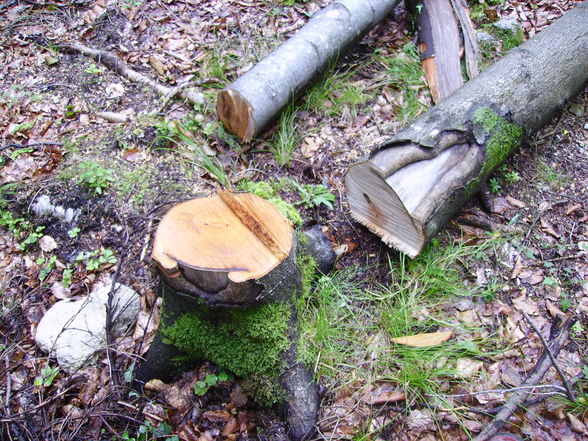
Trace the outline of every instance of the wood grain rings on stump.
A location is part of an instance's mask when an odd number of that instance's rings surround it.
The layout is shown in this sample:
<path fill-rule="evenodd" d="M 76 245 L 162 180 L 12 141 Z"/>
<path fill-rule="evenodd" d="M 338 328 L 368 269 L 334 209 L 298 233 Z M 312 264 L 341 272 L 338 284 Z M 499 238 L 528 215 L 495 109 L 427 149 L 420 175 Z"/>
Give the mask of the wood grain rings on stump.
<path fill-rule="evenodd" d="M 253 194 L 233 194 L 228 191 L 221 191 L 217 195 L 191 200 L 173 207 L 161 221 L 154 241 L 153 256 L 167 285 L 177 290 L 201 297 L 211 306 L 237 306 L 262 302 L 273 294 L 280 296 L 273 285 L 282 278 L 289 278 L 289 274 L 278 274 L 267 281 L 263 278 L 274 270 L 281 273 L 279 266 L 283 263 L 287 265 L 294 243 L 293 225 L 269 202 Z M 292 293 L 280 288 L 281 292 L 288 296 Z"/>

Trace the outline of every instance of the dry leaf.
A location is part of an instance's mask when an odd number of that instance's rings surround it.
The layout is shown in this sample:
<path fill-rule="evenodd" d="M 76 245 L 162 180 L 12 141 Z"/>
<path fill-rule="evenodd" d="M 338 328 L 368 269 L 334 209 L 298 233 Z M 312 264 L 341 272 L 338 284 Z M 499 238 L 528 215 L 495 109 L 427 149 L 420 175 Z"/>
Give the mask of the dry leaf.
<path fill-rule="evenodd" d="M 148 61 L 151 66 L 156 72 L 159 76 L 164 77 L 165 77 L 167 73 L 167 69 L 166 67 L 160 59 L 154 56 L 150 56 Z"/>
<path fill-rule="evenodd" d="M 571 206 L 566 210 L 565 214 L 568 216 L 572 214 L 581 209 L 581 205 L 579 204 L 575 204 Z"/>
<path fill-rule="evenodd" d="M 560 236 L 553 228 L 549 223 L 542 218 L 541 218 L 540 222 L 541 222 L 542 229 L 547 233 L 556 238 L 559 238 Z"/>
<path fill-rule="evenodd" d="M 203 413 L 202 417 L 211 422 L 228 422 L 231 418 L 232 417 L 230 413 L 224 410 L 210 410 Z"/>
<path fill-rule="evenodd" d="M 65 288 L 63 284 L 57 281 L 55 281 L 50 288 L 53 295 L 55 297 L 58 299 L 64 299 L 68 298 L 70 294 L 70 290 L 69 288 Z"/>
<path fill-rule="evenodd" d="M 518 277 L 522 272 L 524 267 L 523 266 L 521 257 L 519 254 L 516 259 L 514 268 L 510 276 L 510 279 L 514 279 Z"/>
<path fill-rule="evenodd" d="M 588 430 L 585 424 L 577 418 L 577 417 L 570 413 L 568 413 L 567 416 L 573 431 L 582 434 L 588 434 Z"/>
<path fill-rule="evenodd" d="M 399 390 L 390 384 L 384 384 L 373 390 L 371 390 L 372 388 L 364 393 L 360 398 L 361 401 L 371 405 L 383 404 L 392 402 L 401 401 L 406 398 L 404 392 Z"/>
<path fill-rule="evenodd" d="M 148 390 L 157 392 L 163 395 L 164 399 L 168 403 L 170 407 L 182 413 L 189 409 L 192 405 L 192 399 L 194 396 L 193 388 L 197 380 L 197 377 L 193 371 L 192 373 L 184 373 L 179 380 L 172 384 L 167 384 L 158 379 L 153 379 L 146 383 L 144 388 Z"/>
<path fill-rule="evenodd" d="M 318 137 L 311 136 L 306 138 L 305 139 L 301 147 L 301 152 L 304 157 L 308 158 L 312 158 L 317 150 L 321 147 L 322 143 L 322 139 Z"/>
<path fill-rule="evenodd" d="M 114 99 L 114 98 L 118 98 L 124 95 L 125 91 L 125 89 L 123 85 L 119 83 L 111 83 L 106 86 L 105 91 L 109 98 Z"/>
<path fill-rule="evenodd" d="M 511 207 L 511 204 L 509 204 L 507 199 L 502 197 L 497 197 L 492 200 L 492 206 L 491 208 L 493 213 L 502 214 L 506 213 Z"/>
<path fill-rule="evenodd" d="M 445 331 L 443 332 L 423 333 L 410 336 L 404 336 L 390 339 L 391 341 L 399 344 L 415 347 L 419 347 L 432 346 L 438 345 L 448 340 L 452 335 L 452 331 Z"/>
<path fill-rule="evenodd" d="M 533 299 L 529 299 L 523 291 L 522 295 L 516 298 L 512 299 L 513 306 L 518 310 L 526 313 L 530 315 L 538 315 L 538 308 L 537 304 Z"/>
<path fill-rule="evenodd" d="M 456 364 L 456 368 L 457 374 L 461 377 L 470 377 L 475 374 L 483 367 L 484 363 L 470 358 L 465 357 L 459 359 Z"/>
<path fill-rule="evenodd" d="M 546 303 L 546 308 L 552 317 L 560 316 L 561 318 L 565 318 L 565 313 L 564 313 L 558 308 L 549 300 L 547 298 Z"/>
<path fill-rule="evenodd" d="M 13 161 L 3 167 L 0 175 L 2 179 L 2 183 L 15 182 L 19 182 L 27 178 L 31 178 L 38 168 L 37 164 L 30 155 L 24 154 L 19 156 Z"/>
<path fill-rule="evenodd" d="M 506 200 L 511 206 L 519 208 L 524 208 L 527 206 L 526 203 L 523 202 L 510 196 L 506 196 Z"/>

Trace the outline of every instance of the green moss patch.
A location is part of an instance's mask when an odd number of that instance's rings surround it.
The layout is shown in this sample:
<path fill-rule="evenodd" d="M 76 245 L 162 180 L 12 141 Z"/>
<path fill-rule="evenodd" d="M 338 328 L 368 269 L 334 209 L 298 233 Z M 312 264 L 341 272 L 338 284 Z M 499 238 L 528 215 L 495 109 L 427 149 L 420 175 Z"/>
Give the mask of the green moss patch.
<path fill-rule="evenodd" d="M 203 319 L 204 313 L 209 317 L 214 317 L 215 311 L 209 310 L 202 313 L 189 313 L 182 316 L 171 326 L 163 329 L 164 341 L 177 347 L 195 359 L 201 358 L 211 360 L 222 368 L 229 370 L 242 378 L 263 373 L 277 375 L 281 368 L 281 354 L 289 348 L 290 342 L 288 337 L 290 312 L 290 306 L 284 302 L 227 311 L 217 319 Z"/>
<path fill-rule="evenodd" d="M 475 122 L 481 125 L 488 136 L 488 140 L 486 146 L 486 159 L 481 174 L 484 178 L 488 175 L 506 160 L 509 155 L 520 145 L 523 137 L 523 130 L 519 127 L 500 116 L 494 111 L 488 107 L 483 107 L 476 110 L 475 115 Z"/>

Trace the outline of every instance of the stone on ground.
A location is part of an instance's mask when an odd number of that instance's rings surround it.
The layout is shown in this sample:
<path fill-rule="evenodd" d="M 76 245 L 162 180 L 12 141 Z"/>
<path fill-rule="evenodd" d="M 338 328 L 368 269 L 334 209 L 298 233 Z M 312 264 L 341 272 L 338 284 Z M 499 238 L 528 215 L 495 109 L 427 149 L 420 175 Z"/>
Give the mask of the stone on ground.
<path fill-rule="evenodd" d="M 59 301 L 52 306 L 42 318 L 37 328 L 35 339 L 39 347 L 50 356 L 55 358 L 62 369 L 68 373 L 72 373 L 95 362 L 102 351 L 106 349 L 107 342 L 106 333 L 106 314 L 108 299 L 112 284 L 108 284 L 91 293 L 88 297 L 76 301 L 64 300 Z M 115 339 L 121 336 L 136 319 L 140 310 L 140 296 L 130 288 L 118 283 L 113 293 L 113 304 L 112 334 Z"/>

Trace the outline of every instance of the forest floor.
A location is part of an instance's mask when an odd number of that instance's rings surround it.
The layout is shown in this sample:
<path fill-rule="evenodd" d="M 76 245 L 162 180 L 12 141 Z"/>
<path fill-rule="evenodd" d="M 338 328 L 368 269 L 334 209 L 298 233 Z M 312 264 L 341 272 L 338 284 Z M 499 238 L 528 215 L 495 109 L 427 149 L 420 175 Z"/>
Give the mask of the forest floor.
<path fill-rule="evenodd" d="M 0 4 L 0 271 L 0 438 L 7 440 L 214 440 L 285 440 L 283 423 L 274 409 L 260 408 L 245 397 L 236 381 L 219 381 L 201 395 L 193 393 L 194 383 L 219 370 L 205 361 L 179 379 L 172 392 L 138 394 L 131 386 L 132 374 L 157 330 L 159 303 L 149 250 L 157 223 L 172 204 L 226 186 L 241 190 L 266 180 L 280 197 L 300 210 L 302 230 L 320 224 L 338 254 L 335 273 L 319 277 L 302 310 L 302 332 L 307 348 L 304 354 L 321 385 L 322 402 L 315 440 L 468 440 L 485 428 L 513 393 L 525 389 L 524 381 L 540 360 L 544 347 L 538 333 L 548 337 L 554 323 L 571 316 L 576 320 L 556 363 L 573 387 L 575 402 L 566 397 L 561 378 L 552 366 L 501 430 L 525 440 L 579 440 L 588 438 L 588 347 L 586 333 L 588 326 L 588 91 L 571 101 L 551 124 L 535 135 L 491 178 L 485 196 L 471 201 L 417 260 L 404 258 L 350 218 L 342 182 L 348 167 L 369 152 L 371 139 L 396 131 L 432 104 L 412 42 L 409 18 L 401 5 L 361 41 L 266 133 L 246 146 L 225 132 L 214 116 L 215 94 L 297 30 L 327 1 L 289 2 L 238 0 L 7 0 Z M 115 278 L 141 294 L 142 308 L 137 324 L 95 365 L 68 376 L 35 345 L 34 335 L 41 316 L 59 299 L 78 298 Z M 527 39 L 578 3 L 574 1 L 469 1 L 476 27 L 485 28 L 500 17 L 519 19 Z M 71 41 L 114 53 L 134 70 L 170 87 L 197 81 L 202 103 L 193 107 L 178 100 L 164 101 L 151 87 L 125 79 L 97 61 L 65 48 Z M 451 331 L 451 339 L 422 348 L 394 344 L 392 338 L 427 332 L 434 336 Z M 79 212 L 72 222 L 33 209 L 43 195 L 53 203 Z M 505 42 L 484 54 L 487 63 L 506 52 Z"/>

